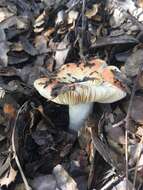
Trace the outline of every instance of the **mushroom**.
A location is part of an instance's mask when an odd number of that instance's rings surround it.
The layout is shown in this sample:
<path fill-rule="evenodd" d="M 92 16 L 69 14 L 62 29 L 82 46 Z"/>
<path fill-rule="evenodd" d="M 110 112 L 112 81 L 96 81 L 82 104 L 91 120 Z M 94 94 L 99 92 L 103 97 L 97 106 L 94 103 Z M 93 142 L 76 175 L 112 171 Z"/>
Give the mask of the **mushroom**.
<path fill-rule="evenodd" d="M 114 66 L 108 66 L 104 60 L 94 58 L 85 64 L 83 63 L 76 64 L 74 63 L 69 63 L 61 66 L 51 77 L 47 77 L 38 79 L 34 82 L 34 86 L 41 95 L 47 99 L 59 104 L 69 105 L 69 128 L 73 130 L 78 131 L 83 125 L 88 116 L 91 112 L 93 107 L 93 102 L 106 103 L 112 103 L 117 101 L 125 97 L 126 93 L 120 81 L 117 80 L 115 76 L 115 72 L 121 72 L 118 68 Z"/>

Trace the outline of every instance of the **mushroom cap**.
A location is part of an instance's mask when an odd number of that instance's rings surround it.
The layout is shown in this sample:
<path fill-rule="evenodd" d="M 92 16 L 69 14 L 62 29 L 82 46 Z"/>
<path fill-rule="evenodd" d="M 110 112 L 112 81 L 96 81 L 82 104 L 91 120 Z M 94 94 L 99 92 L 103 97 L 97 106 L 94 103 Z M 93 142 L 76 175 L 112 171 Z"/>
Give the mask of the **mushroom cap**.
<path fill-rule="evenodd" d="M 121 71 L 115 66 L 107 66 L 106 62 L 102 60 L 98 59 L 92 59 L 88 64 L 80 63 L 81 64 L 69 63 L 61 66 L 51 77 L 47 77 L 38 79 L 34 82 L 34 86 L 41 95 L 47 99 L 60 104 L 74 105 L 77 104 L 93 102 L 108 103 L 112 103 L 121 99 L 125 97 L 126 93 L 120 81 L 116 80 L 114 71 L 119 72 Z"/>

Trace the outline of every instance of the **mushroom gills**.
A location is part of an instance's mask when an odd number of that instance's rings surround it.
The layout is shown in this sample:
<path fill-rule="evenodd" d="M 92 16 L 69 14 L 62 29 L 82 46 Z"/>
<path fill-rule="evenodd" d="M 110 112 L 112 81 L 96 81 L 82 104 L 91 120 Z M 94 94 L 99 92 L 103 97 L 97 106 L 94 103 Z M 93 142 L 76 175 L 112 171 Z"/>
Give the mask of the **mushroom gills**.
<path fill-rule="evenodd" d="M 88 117 L 91 112 L 92 112 L 93 106 L 93 102 L 89 102 L 91 103 L 81 104 L 73 105 L 69 105 L 69 128 L 72 130 L 77 131 L 82 127 L 83 127 L 85 121 Z"/>

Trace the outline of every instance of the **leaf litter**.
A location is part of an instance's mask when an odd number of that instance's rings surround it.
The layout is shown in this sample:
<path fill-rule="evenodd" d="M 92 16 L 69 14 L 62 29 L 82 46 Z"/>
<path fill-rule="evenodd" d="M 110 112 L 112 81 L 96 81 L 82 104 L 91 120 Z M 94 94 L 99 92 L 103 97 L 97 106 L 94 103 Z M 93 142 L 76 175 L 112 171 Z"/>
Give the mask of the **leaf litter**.
<path fill-rule="evenodd" d="M 143 48 L 142 44 L 143 28 L 143 2 L 140 0 L 136 1 L 132 0 L 102 0 L 104 1 L 74 0 L 34 0 L 30 1 L 24 0 L 1 0 L 0 3 L 0 165 L 1 169 L 0 174 L 0 188 L 15 189 L 24 189 L 28 190 L 32 188 L 38 190 L 47 189 L 77 190 L 95 189 L 99 190 L 108 189 L 130 190 L 143 188 L 143 156 L 142 152 L 143 120 L 143 73 L 142 60 Z M 93 112 L 85 123 L 85 126 L 77 135 L 68 130 L 68 106 L 59 105 L 46 100 L 38 94 L 34 88 L 33 84 L 35 80 L 41 77 L 50 76 L 60 67 L 64 64 L 73 63 L 79 64 L 82 60 L 86 64 L 92 57 L 96 57 L 105 60 L 107 64 L 117 66 L 122 72 L 124 76 L 116 75 L 117 79 L 122 82 L 127 92 L 127 98 L 111 104 L 103 104 L 95 103 Z"/>

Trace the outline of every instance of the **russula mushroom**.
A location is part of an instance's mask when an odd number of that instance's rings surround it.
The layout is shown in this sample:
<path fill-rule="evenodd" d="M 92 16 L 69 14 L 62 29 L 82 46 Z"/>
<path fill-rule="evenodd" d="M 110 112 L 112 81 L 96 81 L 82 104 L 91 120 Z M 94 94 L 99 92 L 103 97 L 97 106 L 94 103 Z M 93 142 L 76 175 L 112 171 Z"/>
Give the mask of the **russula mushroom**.
<path fill-rule="evenodd" d="M 41 95 L 47 99 L 59 104 L 69 105 L 69 120 L 70 118 L 69 127 L 73 130 L 77 130 L 83 126 L 85 120 L 88 116 L 92 110 L 94 102 L 105 103 L 112 103 L 117 101 L 125 97 L 126 93 L 120 81 L 115 78 L 115 72 L 121 72 L 118 68 L 114 66 L 107 66 L 106 62 L 100 59 L 96 59 L 94 58 L 86 64 L 82 63 L 79 64 L 71 63 L 63 65 L 50 77 L 47 77 L 38 79 L 34 82 L 34 86 Z"/>

